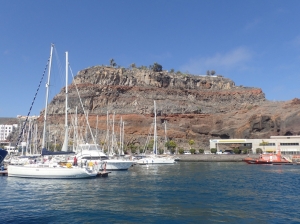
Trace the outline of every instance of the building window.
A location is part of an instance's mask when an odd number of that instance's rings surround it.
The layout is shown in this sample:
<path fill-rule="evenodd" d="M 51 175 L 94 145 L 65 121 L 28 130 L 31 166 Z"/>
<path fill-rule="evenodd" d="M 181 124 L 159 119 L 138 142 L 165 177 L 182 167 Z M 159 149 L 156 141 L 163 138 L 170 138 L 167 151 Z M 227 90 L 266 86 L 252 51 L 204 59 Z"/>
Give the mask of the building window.
<path fill-rule="evenodd" d="M 264 143 L 266 144 L 261 143 L 258 145 L 263 146 L 275 146 L 275 143 Z"/>
<path fill-rule="evenodd" d="M 299 146 L 299 143 L 280 143 L 280 146 Z"/>

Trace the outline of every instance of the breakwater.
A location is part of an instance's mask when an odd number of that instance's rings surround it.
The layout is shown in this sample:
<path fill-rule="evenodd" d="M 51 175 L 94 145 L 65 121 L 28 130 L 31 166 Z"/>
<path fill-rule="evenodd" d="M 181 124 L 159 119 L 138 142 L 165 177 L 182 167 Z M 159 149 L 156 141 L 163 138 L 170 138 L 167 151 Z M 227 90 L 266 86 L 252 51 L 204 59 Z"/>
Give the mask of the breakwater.
<path fill-rule="evenodd" d="M 241 154 L 243 155 L 237 154 L 193 154 L 189 155 L 176 155 L 177 159 L 176 158 L 177 161 L 188 162 L 242 162 L 244 158 L 248 157 L 248 155 L 246 154 Z M 259 154 L 251 154 L 250 157 L 255 158 L 255 159 L 259 157 Z"/>

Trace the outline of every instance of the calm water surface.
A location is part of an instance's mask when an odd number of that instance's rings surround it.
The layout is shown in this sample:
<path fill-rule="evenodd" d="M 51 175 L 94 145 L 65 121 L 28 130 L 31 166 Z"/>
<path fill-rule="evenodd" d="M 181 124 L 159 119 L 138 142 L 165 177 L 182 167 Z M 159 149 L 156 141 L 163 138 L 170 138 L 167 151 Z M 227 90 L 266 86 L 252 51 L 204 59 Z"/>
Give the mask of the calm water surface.
<path fill-rule="evenodd" d="M 250 165 L 243 163 L 204 163 L 180 162 L 173 165 L 139 166 L 132 167 L 127 171 L 109 173 L 109 178 L 103 178 L 68 180 L 26 179 L 0 176 L 0 223 L 300 223 L 300 214 L 299 210 L 300 196 L 299 186 L 300 182 L 300 166 L 294 165 L 285 166 L 271 165 Z"/>

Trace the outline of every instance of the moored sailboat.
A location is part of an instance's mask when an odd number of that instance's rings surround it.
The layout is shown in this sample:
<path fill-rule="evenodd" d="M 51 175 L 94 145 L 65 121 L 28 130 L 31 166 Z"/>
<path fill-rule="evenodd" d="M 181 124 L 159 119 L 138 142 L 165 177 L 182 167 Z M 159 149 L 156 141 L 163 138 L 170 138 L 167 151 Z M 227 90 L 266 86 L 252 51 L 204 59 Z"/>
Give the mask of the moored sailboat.
<path fill-rule="evenodd" d="M 19 166 L 13 165 L 8 165 L 7 169 L 8 171 L 8 176 L 11 177 L 35 178 L 54 178 L 52 179 L 63 178 L 71 179 L 78 178 L 82 178 L 95 177 L 98 173 L 98 166 L 88 167 L 76 167 L 78 166 L 73 167 L 71 164 L 67 164 L 67 166 L 61 166 L 56 163 L 49 163 L 45 164 L 43 160 L 37 163 Z M 46 105 L 44 117 L 44 133 L 45 133 L 45 126 L 47 113 L 48 89 L 49 85 L 52 55 L 54 45 L 52 43 L 50 54 L 50 59 L 48 75 L 48 81 L 46 87 L 47 87 L 46 98 Z M 66 114 L 67 112 L 67 93 L 68 95 L 67 89 L 68 83 L 67 79 L 68 69 L 68 52 L 66 52 Z M 66 126 L 65 131 L 66 131 L 65 136 L 64 142 L 68 142 L 68 134 L 67 132 L 68 130 Z M 45 135 L 43 133 L 43 141 L 42 148 L 44 148 L 44 143 Z M 62 151 L 66 151 L 63 147 Z M 67 119 L 67 113 L 66 116 Z M 67 126 L 67 121 L 66 124 Z"/>
<path fill-rule="evenodd" d="M 154 131 L 153 138 L 154 136 L 153 149 L 153 154 L 145 157 L 136 161 L 136 163 L 140 165 L 157 164 L 171 164 L 175 163 L 175 159 L 171 156 L 167 155 L 168 156 L 158 156 L 157 138 L 157 134 L 156 117 L 156 103 L 154 100 Z"/>

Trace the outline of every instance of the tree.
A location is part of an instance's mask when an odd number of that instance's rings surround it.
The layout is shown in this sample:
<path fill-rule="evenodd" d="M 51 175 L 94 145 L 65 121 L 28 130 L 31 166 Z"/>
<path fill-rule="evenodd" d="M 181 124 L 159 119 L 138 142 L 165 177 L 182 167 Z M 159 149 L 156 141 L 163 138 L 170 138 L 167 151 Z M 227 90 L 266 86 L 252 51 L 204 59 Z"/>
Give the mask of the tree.
<path fill-rule="evenodd" d="M 215 148 L 211 148 L 211 153 L 215 154 L 217 151 L 217 149 Z"/>
<path fill-rule="evenodd" d="M 206 75 L 209 76 L 210 75 L 210 71 L 208 70 L 207 69 Z"/>
<path fill-rule="evenodd" d="M 177 145 L 172 139 L 171 141 L 167 141 L 165 145 L 166 146 L 168 150 L 171 150 L 169 151 L 173 154 L 175 151 L 175 147 L 176 149 Z"/>
<path fill-rule="evenodd" d="M 136 64 L 134 63 L 133 63 L 129 66 L 132 68 L 136 68 Z"/>
<path fill-rule="evenodd" d="M 190 139 L 188 143 L 190 146 L 190 150 L 193 144 L 194 146 L 195 141 L 191 139 L 191 141 Z"/>
<path fill-rule="evenodd" d="M 139 68 L 143 70 L 146 70 L 147 68 L 147 66 L 141 65 Z"/>
<path fill-rule="evenodd" d="M 212 76 L 215 75 L 216 72 L 213 70 L 211 70 L 211 74 Z"/>
<path fill-rule="evenodd" d="M 162 65 L 159 64 L 155 62 L 152 66 L 149 66 L 149 68 L 153 70 L 155 72 L 161 72 L 162 70 Z"/>
<path fill-rule="evenodd" d="M 204 149 L 199 149 L 199 153 L 202 154 L 204 153 Z"/>
<path fill-rule="evenodd" d="M 263 150 L 265 153 L 265 145 L 266 147 L 269 143 L 270 142 L 266 142 L 263 140 L 261 141 L 263 142 L 258 145 L 263 146 Z"/>
<path fill-rule="evenodd" d="M 241 150 L 240 152 L 239 148 L 234 148 L 233 152 L 236 154 L 240 154 Z"/>
<path fill-rule="evenodd" d="M 128 146 L 127 144 L 127 148 L 129 148 L 132 154 L 136 153 L 137 146 L 132 143 L 131 142 Z"/>
<path fill-rule="evenodd" d="M 248 149 L 246 148 L 242 150 L 242 154 L 247 154 L 248 153 Z"/>
<path fill-rule="evenodd" d="M 195 154 L 196 150 L 192 148 L 190 150 L 191 154 Z"/>
<path fill-rule="evenodd" d="M 110 66 L 113 67 L 117 66 L 117 65 L 114 60 L 115 59 L 110 59 Z"/>
<path fill-rule="evenodd" d="M 179 148 L 178 152 L 180 153 L 178 154 L 184 154 L 184 149 L 183 148 Z"/>
<path fill-rule="evenodd" d="M 147 150 L 152 150 L 153 148 L 154 143 L 154 139 L 151 139 L 147 145 L 147 147 L 146 145 Z"/>
<path fill-rule="evenodd" d="M 141 146 L 139 149 L 139 153 L 143 153 L 144 150 Z"/>
<path fill-rule="evenodd" d="M 256 154 L 262 154 L 262 149 L 260 148 L 256 148 Z"/>
<path fill-rule="evenodd" d="M 174 68 L 170 69 L 170 73 L 174 73 L 176 71 L 173 69 Z"/>

